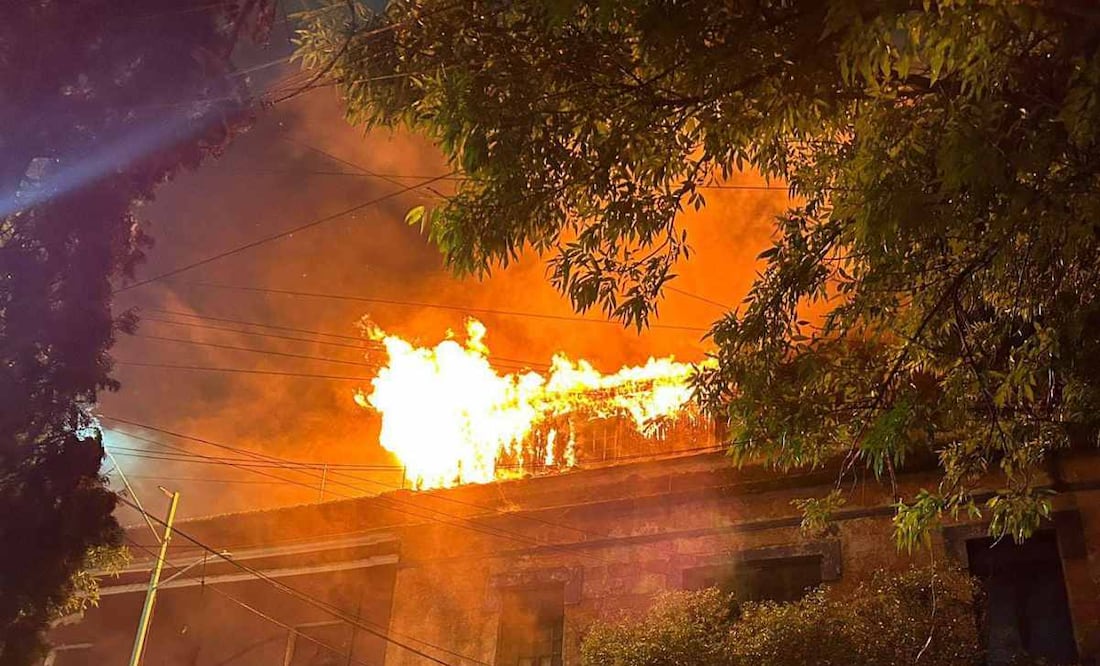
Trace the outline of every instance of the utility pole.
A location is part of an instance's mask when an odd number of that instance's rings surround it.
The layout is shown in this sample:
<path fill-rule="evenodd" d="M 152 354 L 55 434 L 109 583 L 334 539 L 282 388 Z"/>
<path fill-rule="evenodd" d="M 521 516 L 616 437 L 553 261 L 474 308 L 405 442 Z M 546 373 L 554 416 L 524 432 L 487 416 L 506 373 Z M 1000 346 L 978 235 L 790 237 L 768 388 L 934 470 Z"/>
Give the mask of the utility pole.
<path fill-rule="evenodd" d="M 172 528 L 180 494 L 176 492 L 170 492 L 161 486 L 160 490 L 170 497 L 170 501 L 163 538 L 160 539 L 160 547 L 158 556 L 153 568 L 149 585 L 140 618 L 129 666 L 139 666 L 142 658 L 149 626 L 151 621 L 155 599 L 172 532 Z"/>

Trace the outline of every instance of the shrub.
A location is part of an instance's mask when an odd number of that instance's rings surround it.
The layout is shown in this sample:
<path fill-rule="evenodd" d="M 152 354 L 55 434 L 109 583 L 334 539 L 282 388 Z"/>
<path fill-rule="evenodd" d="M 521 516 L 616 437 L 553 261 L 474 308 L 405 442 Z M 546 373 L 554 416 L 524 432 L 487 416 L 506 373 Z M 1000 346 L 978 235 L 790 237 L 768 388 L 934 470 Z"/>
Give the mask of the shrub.
<path fill-rule="evenodd" d="M 730 599 L 716 590 L 669 593 L 659 598 L 654 608 L 645 615 L 597 625 L 587 634 L 582 647 L 583 666 L 787 666 L 798 663 L 819 666 L 870 666 L 919 663 L 928 666 L 961 666 L 980 663 L 981 651 L 973 611 L 977 588 L 970 579 L 959 574 L 922 569 L 899 574 L 881 573 L 849 594 L 831 594 L 823 588 L 794 603 L 743 602 L 736 617 L 730 615 Z"/>
<path fill-rule="evenodd" d="M 582 665 L 587 666 L 705 666 L 729 663 L 729 642 L 730 614 L 729 597 L 712 588 L 698 592 L 671 592 L 660 596 L 651 610 L 641 617 L 625 617 L 614 623 L 598 623 L 590 630 L 582 644 Z"/>

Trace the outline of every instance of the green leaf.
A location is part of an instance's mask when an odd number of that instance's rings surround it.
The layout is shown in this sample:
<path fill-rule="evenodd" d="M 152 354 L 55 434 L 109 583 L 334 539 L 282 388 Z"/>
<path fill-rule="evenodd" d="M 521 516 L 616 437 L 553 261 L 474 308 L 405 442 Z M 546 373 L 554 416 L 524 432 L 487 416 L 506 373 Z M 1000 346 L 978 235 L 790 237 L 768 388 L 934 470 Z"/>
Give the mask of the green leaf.
<path fill-rule="evenodd" d="M 423 224 L 425 221 L 426 207 L 422 205 L 413 208 L 408 211 L 404 218 L 405 224 L 412 226 L 421 225 L 421 230 L 423 230 Z"/>

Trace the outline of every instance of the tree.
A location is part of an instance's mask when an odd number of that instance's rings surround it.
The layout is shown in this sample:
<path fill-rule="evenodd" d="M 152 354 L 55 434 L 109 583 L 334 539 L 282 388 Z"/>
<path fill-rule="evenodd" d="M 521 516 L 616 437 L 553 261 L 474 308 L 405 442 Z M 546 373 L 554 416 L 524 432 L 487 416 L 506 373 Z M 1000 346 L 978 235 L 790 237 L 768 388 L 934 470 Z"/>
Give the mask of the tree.
<path fill-rule="evenodd" d="M 112 513 L 116 501 L 99 472 L 103 454 L 100 432 L 89 411 L 99 390 L 115 388 L 108 351 L 118 331 L 133 330 L 133 314 L 111 312 L 112 279 L 130 276 L 147 240 L 136 220 L 134 206 L 151 199 L 156 185 L 222 147 L 249 120 L 249 101 L 244 79 L 233 75 L 229 59 L 235 43 L 246 28 L 259 36 L 270 19 L 271 5 L 259 0 L 152 2 L 142 0 L 37 1 L 9 3 L 0 26 L 0 288 L 0 522 L 0 664 L 28 664 L 43 650 L 42 632 L 53 615 L 73 607 L 73 590 L 92 591 L 85 566 L 95 564 L 122 536 Z"/>
<path fill-rule="evenodd" d="M 350 120 L 370 126 L 402 126 L 435 138 L 463 179 L 456 195 L 434 210 L 412 212 L 457 272 L 483 274 L 531 248 L 549 257 L 550 278 L 579 311 L 596 307 L 627 324 L 645 326 L 689 244 L 677 220 L 682 209 L 706 205 L 701 187 L 747 169 L 787 184 L 798 202 L 776 221 L 776 242 L 760 256 L 764 266 L 745 302 L 713 325 L 714 362 L 696 375 L 697 397 L 731 427 L 731 449 L 738 459 L 765 459 L 781 469 L 840 461 L 837 484 L 863 464 L 895 489 L 897 540 L 910 548 L 943 516 L 961 511 L 986 514 L 994 534 L 1027 537 L 1050 510 L 1037 473 L 1061 449 L 1098 442 L 1100 322 L 1100 196 L 1100 13 L 1088 2 L 989 0 L 771 0 L 719 3 L 691 0 L 511 2 L 397 0 L 377 15 L 360 8 L 356 26 L 332 12 L 314 16 L 302 44 L 303 62 L 324 67 L 345 97 Z M 902 498 L 896 469 L 917 454 L 936 456 L 940 483 Z M 990 472 L 1001 475 L 991 499 L 977 492 Z M 809 508 L 839 505 L 839 494 Z"/>
<path fill-rule="evenodd" d="M 871 666 L 920 663 L 932 666 L 968 666 L 979 663 L 982 653 L 974 614 L 975 584 L 963 575 L 914 569 L 900 574 L 880 572 L 870 581 L 849 594 L 831 594 L 818 589 L 797 603 L 745 602 L 731 614 L 729 600 L 715 588 L 698 592 L 668 592 L 642 617 L 628 617 L 615 623 L 595 625 L 584 637 L 581 662 L 585 666 L 666 666 L 698 664 L 712 666 L 785 666 L 793 663 L 820 666 Z"/>

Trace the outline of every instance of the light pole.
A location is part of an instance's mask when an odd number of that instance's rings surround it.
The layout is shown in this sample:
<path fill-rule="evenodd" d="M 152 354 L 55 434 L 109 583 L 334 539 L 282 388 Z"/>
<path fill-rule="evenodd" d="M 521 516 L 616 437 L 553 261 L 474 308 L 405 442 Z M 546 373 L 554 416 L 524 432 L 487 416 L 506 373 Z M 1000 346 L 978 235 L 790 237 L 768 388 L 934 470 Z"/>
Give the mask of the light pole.
<path fill-rule="evenodd" d="M 129 666 L 139 666 L 142 658 L 149 626 L 152 616 L 154 603 L 172 532 L 172 528 L 180 494 L 176 492 L 170 492 L 160 486 L 161 491 L 170 497 L 170 502 L 163 536 L 160 540 L 160 547 L 158 556 L 154 564 L 147 593 L 140 617 Z"/>

